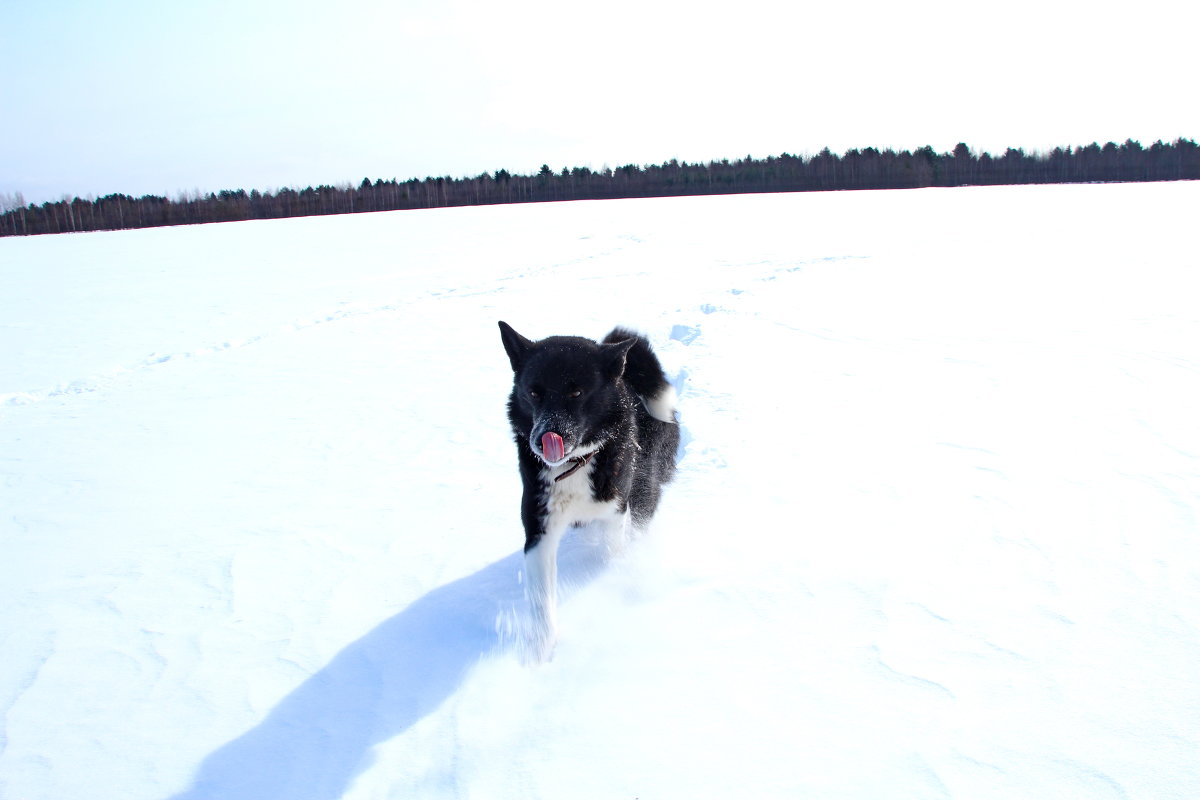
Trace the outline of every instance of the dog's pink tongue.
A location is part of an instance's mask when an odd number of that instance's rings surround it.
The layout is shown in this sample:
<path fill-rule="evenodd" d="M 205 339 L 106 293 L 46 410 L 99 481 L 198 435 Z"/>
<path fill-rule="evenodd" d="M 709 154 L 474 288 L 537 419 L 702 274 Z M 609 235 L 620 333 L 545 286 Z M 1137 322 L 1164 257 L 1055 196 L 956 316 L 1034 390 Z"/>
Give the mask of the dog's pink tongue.
<path fill-rule="evenodd" d="M 547 432 L 542 437 L 541 442 L 544 456 L 546 461 L 551 462 L 556 462 L 562 460 L 565 454 L 564 440 L 557 433 L 551 432 Z"/>

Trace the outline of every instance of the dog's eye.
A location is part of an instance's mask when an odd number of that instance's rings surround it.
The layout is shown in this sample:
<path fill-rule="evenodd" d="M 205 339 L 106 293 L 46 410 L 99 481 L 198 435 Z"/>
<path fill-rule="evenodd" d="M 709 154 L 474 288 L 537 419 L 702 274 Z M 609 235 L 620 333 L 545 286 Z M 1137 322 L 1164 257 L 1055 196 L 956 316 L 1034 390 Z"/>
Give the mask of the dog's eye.
<path fill-rule="evenodd" d="M 577 389 L 568 393 L 568 397 L 572 399 L 576 399 L 582 396 L 582 391 Z"/>
<path fill-rule="evenodd" d="M 540 399 L 541 395 L 539 391 L 534 390 L 530 390 L 529 393 L 530 398 L 536 400 Z"/>

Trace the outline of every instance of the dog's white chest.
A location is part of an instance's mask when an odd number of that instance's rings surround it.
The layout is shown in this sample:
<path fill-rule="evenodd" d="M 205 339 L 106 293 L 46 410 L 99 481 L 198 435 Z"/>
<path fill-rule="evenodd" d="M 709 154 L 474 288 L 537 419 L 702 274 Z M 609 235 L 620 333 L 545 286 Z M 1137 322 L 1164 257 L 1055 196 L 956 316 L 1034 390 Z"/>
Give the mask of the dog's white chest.
<path fill-rule="evenodd" d="M 592 494 L 590 477 L 593 465 L 589 464 L 563 480 L 554 482 L 548 470 L 542 474 L 548 482 L 548 496 L 546 506 L 547 528 L 564 528 L 612 516 L 618 513 L 617 500 L 596 501 Z"/>

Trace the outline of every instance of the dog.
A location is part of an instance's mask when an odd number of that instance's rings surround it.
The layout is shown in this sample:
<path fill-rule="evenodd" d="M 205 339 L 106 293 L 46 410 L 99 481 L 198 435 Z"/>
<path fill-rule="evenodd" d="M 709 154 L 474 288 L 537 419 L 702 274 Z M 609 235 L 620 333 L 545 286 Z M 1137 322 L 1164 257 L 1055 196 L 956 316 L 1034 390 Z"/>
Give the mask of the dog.
<path fill-rule="evenodd" d="M 599 342 L 576 336 L 555 336 L 532 342 L 500 320 L 501 337 L 515 376 L 507 412 L 517 446 L 519 470 L 523 484 L 521 515 L 524 531 L 525 590 L 530 612 L 529 655 L 538 662 L 550 659 L 557 639 L 557 550 L 567 529 L 600 522 L 607 541 L 620 541 L 646 527 L 659 504 L 663 486 L 673 478 L 680 434 L 676 416 L 676 395 L 646 337 L 618 327 Z"/>

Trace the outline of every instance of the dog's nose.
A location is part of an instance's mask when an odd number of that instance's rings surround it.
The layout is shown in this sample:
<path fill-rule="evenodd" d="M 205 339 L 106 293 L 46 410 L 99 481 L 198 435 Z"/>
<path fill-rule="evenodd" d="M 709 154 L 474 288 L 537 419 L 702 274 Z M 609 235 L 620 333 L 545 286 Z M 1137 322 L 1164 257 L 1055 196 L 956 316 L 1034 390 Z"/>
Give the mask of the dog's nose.
<path fill-rule="evenodd" d="M 541 444 L 544 458 L 550 462 L 560 461 L 565 455 L 565 445 L 561 436 L 554 432 L 545 432 L 541 439 Z"/>

